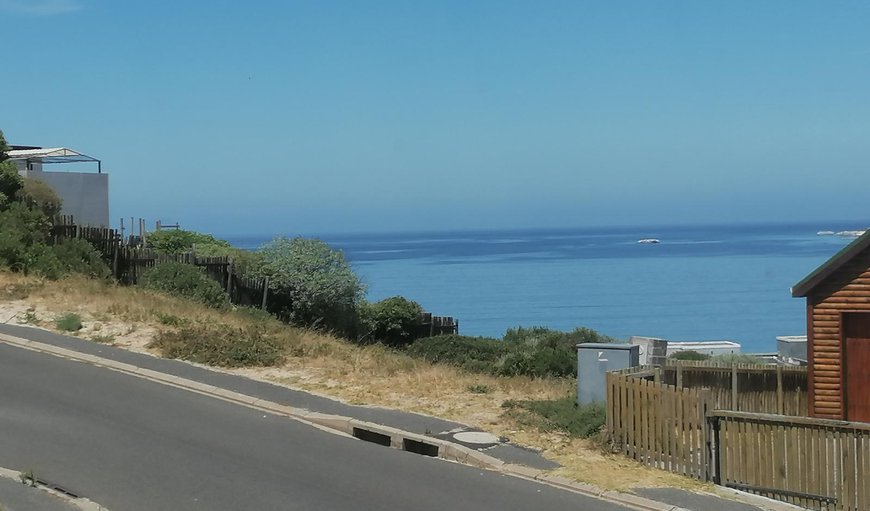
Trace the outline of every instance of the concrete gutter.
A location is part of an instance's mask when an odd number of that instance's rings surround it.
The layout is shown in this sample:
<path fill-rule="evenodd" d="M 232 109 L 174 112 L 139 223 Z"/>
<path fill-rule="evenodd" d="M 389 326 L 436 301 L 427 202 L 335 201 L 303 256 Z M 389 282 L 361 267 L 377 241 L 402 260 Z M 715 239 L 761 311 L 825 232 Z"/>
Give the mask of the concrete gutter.
<path fill-rule="evenodd" d="M 0 341 L 12 346 L 48 354 L 124 373 L 158 383 L 197 393 L 274 414 L 290 418 L 328 432 L 356 438 L 407 451 L 439 458 L 545 484 L 565 490 L 597 498 L 632 509 L 646 511 L 690 511 L 685 509 L 628 493 L 604 490 L 592 485 L 578 482 L 526 466 L 508 463 L 471 448 L 451 442 L 349 417 L 321 413 L 284 405 L 195 381 L 116 361 L 6 334 L 0 334 Z M 753 504 L 772 510 L 794 510 L 793 506 L 784 507 L 774 506 L 770 503 L 783 504 L 775 501 L 751 499 Z M 91 507 L 88 511 L 103 509 L 99 507 Z"/>
<path fill-rule="evenodd" d="M 108 511 L 108 509 L 88 499 L 80 497 L 73 497 L 68 494 L 46 485 L 39 481 L 38 474 L 36 477 L 37 481 L 28 484 L 32 485 L 37 491 L 43 491 L 55 498 L 59 499 L 82 511 Z M 7 468 L 0 467 L 0 477 L 13 480 L 25 485 L 21 478 L 21 473 Z"/>

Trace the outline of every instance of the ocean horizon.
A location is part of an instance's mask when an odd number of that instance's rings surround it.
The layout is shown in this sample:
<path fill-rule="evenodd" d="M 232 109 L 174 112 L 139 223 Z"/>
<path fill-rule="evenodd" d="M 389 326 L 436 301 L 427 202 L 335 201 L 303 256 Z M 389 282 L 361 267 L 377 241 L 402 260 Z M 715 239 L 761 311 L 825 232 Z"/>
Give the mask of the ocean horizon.
<path fill-rule="evenodd" d="M 863 230 L 859 221 L 790 224 L 757 224 L 494 230 L 442 231 L 314 235 L 341 250 L 368 288 L 367 298 L 372 301 L 398 295 L 417 301 L 430 313 L 458 318 L 461 334 L 501 338 L 507 329 L 519 326 L 543 326 L 560 330 L 587 327 L 622 340 L 636 334 L 678 341 L 729 340 L 741 343 L 744 352 L 774 352 L 779 335 L 806 335 L 805 300 L 790 297 L 791 287 L 855 238 L 816 234 L 821 231 Z M 232 236 L 225 238 L 238 248 L 255 249 L 275 236 Z M 642 239 L 657 239 L 660 243 L 637 243 Z"/>

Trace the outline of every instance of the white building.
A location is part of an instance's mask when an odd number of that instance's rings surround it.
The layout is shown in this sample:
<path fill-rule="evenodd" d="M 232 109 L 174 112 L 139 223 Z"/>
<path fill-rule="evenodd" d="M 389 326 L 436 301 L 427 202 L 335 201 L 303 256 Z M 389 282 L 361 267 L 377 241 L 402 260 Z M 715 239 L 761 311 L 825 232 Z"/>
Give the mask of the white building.
<path fill-rule="evenodd" d="M 7 152 L 10 161 L 14 163 L 22 176 L 37 179 L 51 186 L 62 200 L 62 214 L 71 215 L 77 224 L 109 227 L 109 207 L 108 174 L 102 172 L 100 160 L 88 156 L 67 148 L 46 148 L 13 146 L 12 150 Z M 96 163 L 96 172 L 78 172 L 63 170 L 44 170 L 44 165 L 78 163 L 82 162 Z"/>

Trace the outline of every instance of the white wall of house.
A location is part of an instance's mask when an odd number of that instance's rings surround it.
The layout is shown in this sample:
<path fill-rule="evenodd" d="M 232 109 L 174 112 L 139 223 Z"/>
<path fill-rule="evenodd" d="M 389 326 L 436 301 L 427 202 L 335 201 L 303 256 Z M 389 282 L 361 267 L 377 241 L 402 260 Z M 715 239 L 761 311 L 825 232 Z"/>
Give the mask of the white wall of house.
<path fill-rule="evenodd" d="M 109 198 L 108 173 L 56 172 L 23 169 L 19 168 L 21 175 L 40 180 L 51 186 L 62 200 L 62 213 L 66 215 L 72 215 L 76 223 L 80 225 L 101 226 L 109 227 Z"/>

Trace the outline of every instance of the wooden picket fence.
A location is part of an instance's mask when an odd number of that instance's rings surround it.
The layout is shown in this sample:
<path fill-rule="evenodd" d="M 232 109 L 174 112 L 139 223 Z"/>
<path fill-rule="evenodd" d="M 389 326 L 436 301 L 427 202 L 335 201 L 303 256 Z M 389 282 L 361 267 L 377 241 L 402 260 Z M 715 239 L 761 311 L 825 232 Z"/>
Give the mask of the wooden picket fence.
<path fill-rule="evenodd" d="M 711 416 L 716 471 L 713 480 L 718 484 L 788 502 L 809 509 L 820 510 L 865 511 L 870 509 L 870 424 L 730 411 L 712 411 Z"/>
<path fill-rule="evenodd" d="M 696 365 L 683 368 L 679 386 L 666 383 L 675 367 L 656 368 L 643 367 L 607 373 L 607 429 L 616 448 L 627 456 L 644 464 L 818 510 L 857 511 L 870 509 L 870 424 L 846 422 L 777 414 L 779 410 L 797 411 L 785 395 L 805 389 L 806 370 L 772 366 L 739 367 L 724 373 L 721 367 Z M 688 376 L 692 371 L 711 371 L 711 377 Z M 743 411 L 720 409 L 723 403 L 741 407 Z M 745 411 L 752 407 L 766 409 L 770 414 Z M 793 390 L 785 383 L 791 378 L 795 380 Z M 759 372 L 771 373 L 759 379 Z M 805 402 L 805 396 L 792 402 Z M 740 374 L 751 375 L 741 380 Z"/>
<path fill-rule="evenodd" d="M 704 480 L 708 480 L 709 454 L 707 450 L 706 413 L 711 410 L 712 396 L 707 390 L 679 388 L 643 378 L 647 374 L 641 369 L 606 373 L 607 410 L 606 426 L 614 444 L 623 454 L 644 464 Z"/>
<path fill-rule="evenodd" d="M 713 399 L 713 405 L 715 409 L 799 416 L 806 415 L 808 408 L 808 383 L 807 368 L 797 366 L 767 365 L 702 361 L 669 361 L 662 368 L 661 382 L 683 388 L 700 388 L 709 389 Z"/>

